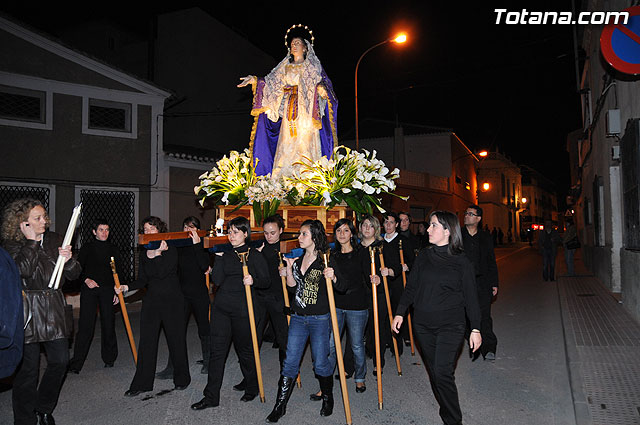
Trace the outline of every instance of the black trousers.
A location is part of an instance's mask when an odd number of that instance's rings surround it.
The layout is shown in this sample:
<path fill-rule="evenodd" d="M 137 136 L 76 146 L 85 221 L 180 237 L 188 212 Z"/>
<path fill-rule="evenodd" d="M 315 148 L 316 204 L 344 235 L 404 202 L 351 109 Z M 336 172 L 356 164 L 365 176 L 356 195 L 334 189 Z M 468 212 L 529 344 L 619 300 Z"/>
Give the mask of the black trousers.
<path fill-rule="evenodd" d="M 184 296 L 185 301 L 184 306 L 184 320 L 185 328 L 188 324 L 189 316 L 193 313 L 198 329 L 198 334 L 202 340 L 202 338 L 208 338 L 210 334 L 209 311 L 210 302 L 208 295 L 200 297 Z"/>
<path fill-rule="evenodd" d="M 284 300 L 279 300 L 272 296 L 261 296 L 254 297 L 260 308 L 256 309 L 256 323 L 259 346 L 261 346 L 265 329 L 269 320 L 271 320 L 272 329 L 275 335 L 275 340 L 279 347 L 279 359 L 281 368 L 286 355 L 286 351 L 288 334 L 288 325 L 286 316 L 283 311 L 284 307 Z"/>
<path fill-rule="evenodd" d="M 25 344 L 22 361 L 18 368 L 13 384 L 12 400 L 15 425 L 36 424 L 35 410 L 45 413 L 52 413 L 57 403 L 59 395 L 64 379 L 69 359 L 68 338 L 45 342 Z M 47 358 L 47 366 L 38 386 L 38 381 L 40 369 L 40 351 L 42 346 L 44 348 Z"/>
<path fill-rule="evenodd" d="M 397 308 L 399 302 L 404 292 L 404 287 L 401 275 L 389 282 L 390 300 L 392 311 L 392 315 L 395 316 L 395 312 Z M 408 325 L 408 321 L 404 321 L 402 326 L 401 326 L 399 335 L 395 333 L 391 333 L 397 339 L 398 343 L 398 351 L 401 356 L 403 353 L 404 344 L 401 341 L 409 339 Z"/>
<path fill-rule="evenodd" d="M 492 295 L 482 294 L 485 296 L 479 296 L 479 301 L 481 312 L 481 325 L 479 330 L 481 331 L 482 341 L 479 351 L 484 357 L 488 352 L 496 353 L 497 347 L 497 338 L 493 330 L 493 324 L 491 316 L 491 305 Z"/>
<path fill-rule="evenodd" d="M 80 304 L 80 313 L 78 325 L 78 330 L 74 347 L 74 355 L 70 363 L 71 368 L 81 370 L 86 359 L 94 334 L 97 311 L 98 307 L 100 314 L 101 336 L 101 355 L 102 359 L 105 364 L 114 364 L 118 354 L 117 340 L 115 330 L 115 318 L 113 302 L 114 291 L 106 291 L 99 288 L 92 289 L 86 288 L 81 289 Z"/>
<path fill-rule="evenodd" d="M 226 308 L 214 302 L 211 320 L 211 352 L 209 363 L 207 384 L 203 393 L 209 402 L 218 405 L 220 398 L 220 391 L 223 379 L 226 360 L 232 342 L 233 342 L 239 361 L 242 374 L 246 383 L 245 394 L 258 394 L 258 383 L 254 357 L 249 318 L 245 310 L 239 311 L 232 308 Z"/>
<path fill-rule="evenodd" d="M 377 296 L 378 308 L 378 316 L 380 339 L 381 367 L 385 366 L 385 354 L 387 345 L 393 353 L 393 337 L 397 342 L 399 353 L 402 354 L 402 342 L 396 334 L 391 332 L 388 309 L 385 296 L 384 291 L 378 291 Z M 375 366 L 375 334 L 372 298 L 369 307 L 369 313 L 366 332 L 366 337 L 365 348 L 372 358 Z M 392 305 L 392 315 L 394 310 Z M 392 288 L 389 286 L 390 293 Z M 384 285 L 381 282 L 380 286 Z"/>
<path fill-rule="evenodd" d="M 181 293 L 174 293 L 170 296 L 165 294 L 151 294 L 147 293 L 143 301 L 141 314 L 140 331 L 140 338 L 138 351 L 137 369 L 129 389 L 134 390 L 148 391 L 152 390 L 156 371 L 159 336 L 161 327 L 164 329 L 168 344 L 169 354 L 173 362 L 174 370 L 174 385 L 179 386 L 187 386 L 191 380 L 188 366 L 183 307 L 184 300 Z"/>
<path fill-rule="evenodd" d="M 454 374 L 456 362 L 464 337 L 466 325 L 464 319 L 450 323 L 441 323 L 435 324 L 422 321 L 420 317 L 415 317 L 414 328 L 416 338 L 427 366 L 434 395 L 440 406 L 439 413 L 445 425 L 457 425 L 462 423 L 462 416 Z"/>

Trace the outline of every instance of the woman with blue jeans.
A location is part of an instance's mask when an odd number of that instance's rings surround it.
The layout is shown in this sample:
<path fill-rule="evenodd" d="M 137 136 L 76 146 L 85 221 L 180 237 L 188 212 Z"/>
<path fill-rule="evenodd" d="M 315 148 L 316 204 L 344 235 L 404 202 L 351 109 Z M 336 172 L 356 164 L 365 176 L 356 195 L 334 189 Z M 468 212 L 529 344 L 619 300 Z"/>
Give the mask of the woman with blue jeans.
<path fill-rule="evenodd" d="M 325 279 L 331 279 L 336 290 L 341 291 L 345 290 L 340 272 L 335 269 L 335 260 L 330 259 L 329 267 L 325 268 L 322 255 L 328 247 L 324 226 L 317 220 L 306 220 L 301 227 L 298 239 L 300 247 L 305 251 L 304 256 L 293 259 L 287 258 L 286 272 L 288 289 L 295 294 L 293 299 L 286 354 L 279 383 L 275 406 L 266 421 L 272 423 L 277 422 L 286 412 L 286 407 L 299 371 L 299 367 L 307 341 L 309 338 L 315 373 L 323 393 L 321 416 L 328 416 L 332 414 L 333 406 L 333 365 L 329 359 L 331 323 L 326 283 Z"/>
<path fill-rule="evenodd" d="M 366 256 L 365 260 L 369 260 L 368 252 L 360 249 L 356 237 L 357 233 L 352 221 L 346 218 L 338 220 L 334 227 L 334 239 L 337 243 L 331 254 L 336 261 L 337 267 L 343 277 L 346 291 L 342 293 L 335 291 L 336 310 L 339 328 L 342 335 L 345 322 L 347 329 L 350 346 L 344 349 L 353 351 L 353 363 L 351 371 L 346 365 L 345 367 L 348 379 L 353 373 L 356 386 L 356 392 L 361 393 L 366 391 L 365 379 L 366 375 L 366 361 L 364 343 L 364 333 L 368 318 L 368 297 L 365 286 L 365 275 L 362 265 L 362 254 Z M 330 360 L 335 369 L 336 359 L 335 343 L 332 336 L 330 340 Z M 310 395 L 312 400 L 322 400 L 322 392 Z"/>

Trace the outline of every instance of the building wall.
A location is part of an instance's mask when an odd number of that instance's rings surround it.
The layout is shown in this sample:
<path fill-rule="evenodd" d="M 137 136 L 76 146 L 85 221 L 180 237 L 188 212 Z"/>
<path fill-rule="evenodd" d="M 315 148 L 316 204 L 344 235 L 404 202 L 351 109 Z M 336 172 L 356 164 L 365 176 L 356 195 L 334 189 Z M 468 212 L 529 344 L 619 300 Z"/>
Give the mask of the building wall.
<path fill-rule="evenodd" d="M 617 73 L 602 59 L 599 39 L 603 26 L 586 26 L 582 43 L 588 58 L 583 69 L 582 86 L 583 117 L 585 128 L 591 132 L 578 143 L 578 161 L 574 168 L 582 167 L 582 173 L 579 180 L 581 190 L 580 197 L 575 206 L 580 234 L 584 235 L 585 252 L 590 252 L 585 261 L 594 274 L 613 292 L 621 292 L 624 305 L 636 318 L 640 318 L 640 282 L 637 278 L 640 255 L 625 249 L 623 242 L 623 231 L 624 209 L 620 177 L 622 171 L 619 161 L 611 157 L 611 147 L 619 145 L 619 138 L 624 137 L 624 130 L 628 119 L 640 117 L 640 83 L 637 78 Z M 606 136 L 606 112 L 612 109 L 620 109 L 622 133 L 616 137 Z M 619 11 L 628 7 L 628 1 L 602 1 L 588 4 L 588 10 L 609 11 Z M 594 183 L 602 183 L 602 197 L 594 193 Z M 590 90 L 591 100 L 585 90 Z"/>
<path fill-rule="evenodd" d="M 622 275 L 621 280 L 621 300 L 624 307 L 636 318 L 640 318 L 640 285 L 638 285 L 638 276 L 640 276 L 640 253 L 622 248 L 620 251 L 621 263 L 621 271 Z"/>
<path fill-rule="evenodd" d="M 11 145 L 12 149 L 3 149 L 3 153 L 0 157 L 0 172 L 3 177 L 21 180 L 30 179 L 108 184 L 113 183 L 124 185 L 149 185 L 150 177 L 149 161 L 150 155 L 150 107 L 140 106 L 138 113 L 138 139 L 128 139 L 82 134 L 82 97 L 53 94 L 53 130 L 44 130 L 5 126 L 0 127 L 0 142 Z"/>
<path fill-rule="evenodd" d="M 16 74 L 31 75 L 53 80 L 70 82 L 117 90 L 132 91 L 131 87 L 98 74 L 67 59 L 39 47 L 6 31 L 0 30 L 0 46 L 2 46 L 2 55 L 0 55 L 0 70 Z"/>
<path fill-rule="evenodd" d="M 214 209 L 201 209 L 193 189 L 199 182 L 198 177 L 204 172 L 200 170 L 175 167 L 170 167 L 170 220 L 169 225 L 170 231 L 182 231 L 182 222 L 186 216 L 194 216 L 200 219 L 202 229 L 209 229 L 212 224 L 215 224 L 216 216 Z"/>
<path fill-rule="evenodd" d="M 264 76 L 277 64 L 274 60 L 248 41 L 200 9 L 192 8 L 158 16 L 158 26 L 156 43 L 155 80 L 160 86 L 172 88 L 180 102 L 165 113 L 165 143 L 209 149 L 223 153 L 248 147 L 253 119 L 250 113 L 252 97 L 251 87 L 237 88 L 239 78 L 248 75 Z M 282 58 L 288 52 L 282 44 Z"/>

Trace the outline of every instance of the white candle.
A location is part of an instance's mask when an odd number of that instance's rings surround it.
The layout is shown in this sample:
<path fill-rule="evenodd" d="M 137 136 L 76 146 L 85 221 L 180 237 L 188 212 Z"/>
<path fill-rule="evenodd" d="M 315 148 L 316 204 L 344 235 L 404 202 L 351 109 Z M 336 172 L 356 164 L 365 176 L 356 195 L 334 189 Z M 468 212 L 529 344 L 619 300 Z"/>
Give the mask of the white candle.
<path fill-rule="evenodd" d="M 63 240 L 62 247 L 70 245 L 81 210 L 82 202 L 74 208 L 65 236 Z M 52 275 L 48 287 L 57 290 L 60 282 L 63 270 L 64 262 L 64 257 L 59 255 Z"/>

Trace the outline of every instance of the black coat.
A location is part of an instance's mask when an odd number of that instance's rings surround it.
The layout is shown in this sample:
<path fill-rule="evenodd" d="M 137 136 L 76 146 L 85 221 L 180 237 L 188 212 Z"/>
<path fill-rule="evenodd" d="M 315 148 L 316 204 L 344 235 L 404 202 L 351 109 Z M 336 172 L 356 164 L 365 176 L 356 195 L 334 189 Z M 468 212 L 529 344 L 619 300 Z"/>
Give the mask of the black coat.
<path fill-rule="evenodd" d="M 181 288 L 184 295 L 188 297 L 207 297 L 206 279 L 205 272 L 208 270 L 210 262 L 208 253 L 203 247 L 203 242 L 199 243 L 177 248 L 178 254 L 178 272 Z"/>
<path fill-rule="evenodd" d="M 49 282 L 54 270 L 58 255 L 58 248 L 62 245 L 63 237 L 57 233 L 47 232 L 43 236 L 42 245 L 40 242 L 26 239 L 20 242 L 12 241 L 5 241 L 5 247 L 14 260 L 19 269 L 22 280 L 22 286 L 30 305 L 26 308 L 31 311 L 31 319 L 27 324 L 25 331 L 25 344 L 37 342 L 42 342 L 71 337 L 72 324 L 65 320 L 65 313 L 64 309 L 66 302 L 61 289 L 54 290 L 48 288 Z M 72 280 L 78 278 L 82 268 L 74 256 L 65 263 L 59 288 L 63 286 L 65 279 Z"/>
<path fill-rule="evenodd" d="M 475 269 L 477 285 L 481 303 L 486 300 L 487 295 L 491 300 L 492 294 L 492 287 L 499 287 L 499 279 L 492 237 L 488 232 L 478 229 L 476 235 L 472 236 L 468 233 L 466 226 L 463 226 L 461 230 L 465 252 L 473 264 Z M 479 245 L 479 256 L 477 260 L 471 255 L 473 240 L 476 237 Z"/>

